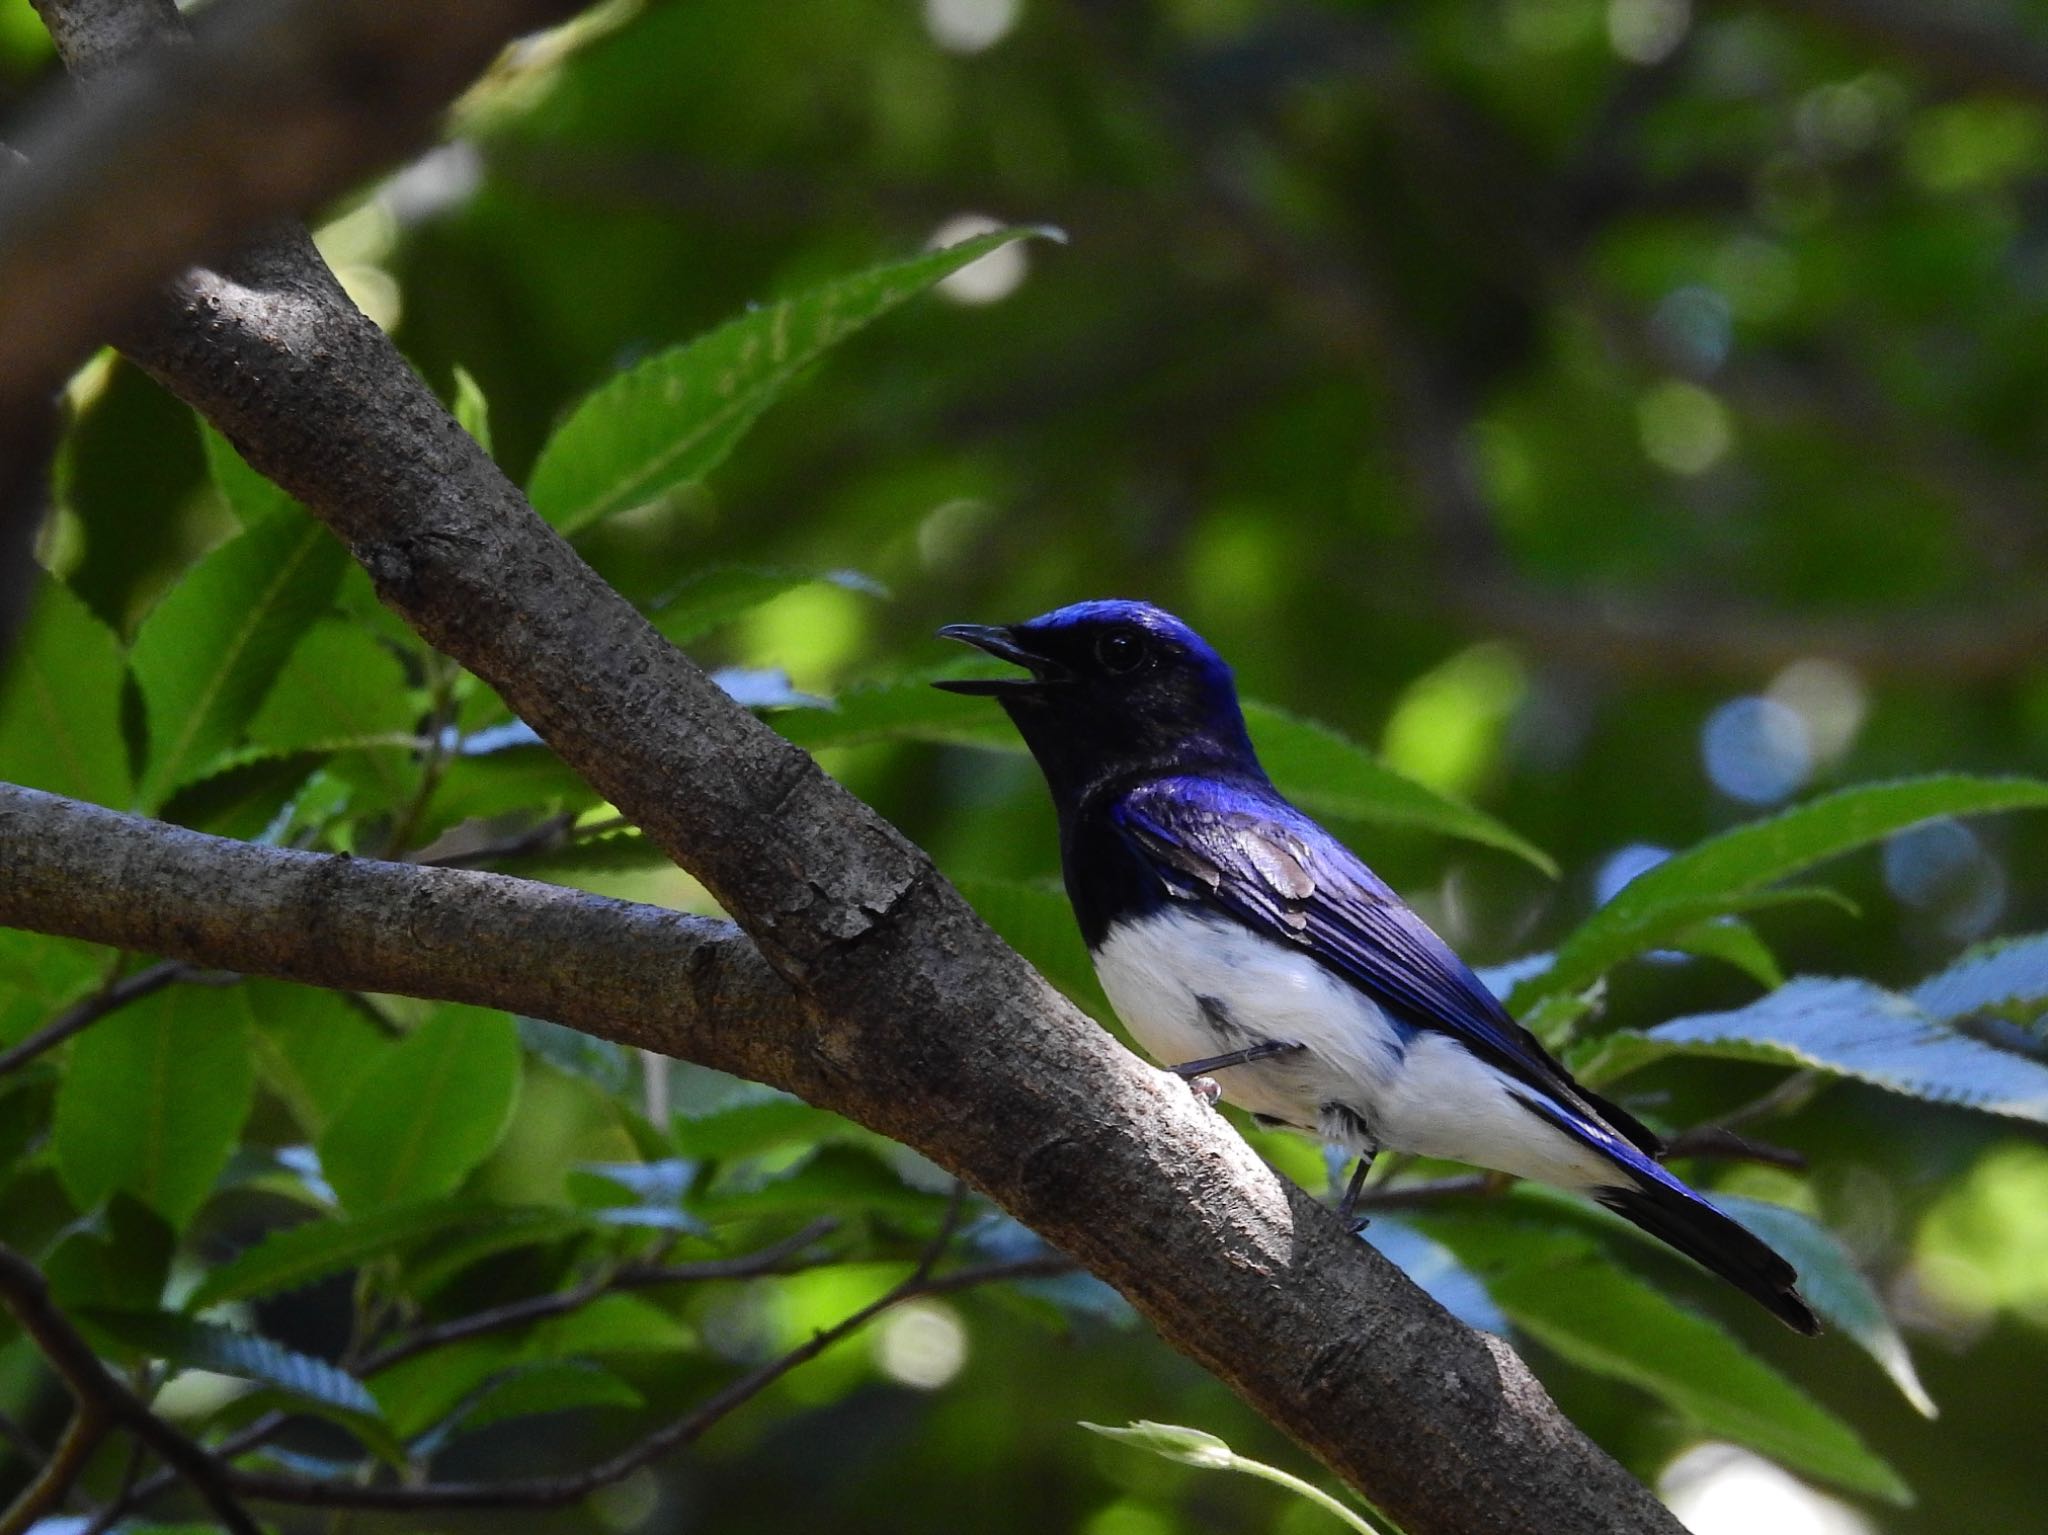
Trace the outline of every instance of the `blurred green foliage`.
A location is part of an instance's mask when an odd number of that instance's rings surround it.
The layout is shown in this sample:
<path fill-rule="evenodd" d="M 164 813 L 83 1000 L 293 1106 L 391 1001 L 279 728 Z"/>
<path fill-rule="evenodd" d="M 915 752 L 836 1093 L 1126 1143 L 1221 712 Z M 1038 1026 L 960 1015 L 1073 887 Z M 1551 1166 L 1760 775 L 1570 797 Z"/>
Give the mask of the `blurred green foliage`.
<path fill-rule="evenodd" d="M 1059 894 L 1050 809 L 995 713 L 931 691 L 941 621 L 1015 619 L 1085 595 L 1145 595 L 1186 615 L 1236 663 L 1275 769 L 1478 964 L 1556 953 L 1501 977 L 1586 1073 L 1667 1128 L 1757 1108 L 1745 1131 L 1802 1154 L 1807 1170 L 1689 1164 L 1801 1263 L 1836 1336 L 1806 1345 L 1611 1222 L 1534 1190 L 1377 1221 L 1373 1238 L 1468 1317 L 1511 1330 L 1570 1413 L 1707 1529 L 1788 1527 L 1798 1493 L 1703 1440 L 1775 1458 L 1894 1535 L 2038 1524 L 2037 1382 L 2048 1365 L 2047 950 L 1981 941 L 2048 927 L 2048 817 L 1960 815 L 2039 803 L 2048 729 L 2043 617 L 2048 114 L 1970 58 L 1807 25 L 1791 5 L 1689 7 L 1684 0 L 813 0 L 769 14 L 745 0 L 614 3 L 505 59 L 453 115 L 448 143 L 317 223 L 328 260 L 600 570 L 769 719 L 928 847 L 996 926 L 1107 1022 Z M 284 1441 L 301 1472 L 380 1462 L 475 1478 L 587 1463 L 885 1292 L 949 1224 L 947 1180 L 879 1137 L 748 1085 L 640 1060 L 544 1025 L 258 983 L 157 992 L 0 1080 L 0 1234 L 37 1257 L 110 1360 L 153 1367 L 165 1411 L 214 1436 L 280 1405 L 309 1420 Z M 0 690 L 0 776 L 231 834 L 369 854 L 430 849 L 620 895 L 711 909 L 474 682 L 423 650 L 288 503 L 131 367 L 103 358 L 78 375 L 38 611 Z M 1302 1457 L 1086 1279 L 1068 1275 L 915 1300 L 778 1384 L 703 1441 L 534 1529 L 1070 1530 L 1100 1535 L 1328 1528 L 1309 1505 L 1090 1441 L 1076 1420 L 1186 1422 L 1283 1466 Z M 827 1219 L 802 1274 L 638 1289 L 529 1327 L 363 1368 L 418 1330 L 652 1262 L 703 1263 L 790 1239 Z M 119 962 L 82 946 L 0 932 L 0 1050 L 93 993 Z M 26 0 L 0 0 L 0 113 L 51 87 L 48 49 Z M 49 1443 L 63 1399 L 20 1341 L 0 1341 L 0 1409 Z M 952 1237 L 962 1262 L 1033 1255 L 1030 1235 L 977 1208 Z M 2048 50 L 2035 10 L 1992 3 L 1970 13 L 2019 62 Z M 1328 1175 L 1314 1146 L 1250 1133 L 1282 1169 L 1314 1185 Z M 980 235 L 981 264 L 919 252 Z M 1067 245 L 988 233 L 1043 222 Z M 0 1488 L 30 1468 L 1 1440 Z"/>

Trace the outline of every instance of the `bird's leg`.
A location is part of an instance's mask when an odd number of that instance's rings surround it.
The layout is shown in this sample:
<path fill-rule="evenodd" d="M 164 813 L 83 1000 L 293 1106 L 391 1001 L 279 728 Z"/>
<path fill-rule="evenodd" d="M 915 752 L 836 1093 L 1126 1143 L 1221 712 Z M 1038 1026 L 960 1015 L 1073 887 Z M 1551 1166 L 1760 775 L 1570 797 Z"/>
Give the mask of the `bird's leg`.
<path fill-rule="evenodd" d="M 1170 1072 L 1185 1079 L 1199 1078 L 1212 1071 L 1242 1065 L 1301 1050 L 1305 1047 L 1297 1041 L 1265 1040 L 1235 1051 L 1182 1064 L 1166 1067 Z"/>
<path fill-rule="evenodd" d="M 1378 1149 L 1374 1147 L 1361 1154 L 1337 1208 L 1338 1218 L 1349 1224 L 1351 1233 L 1355 1235 L 1363 1232 L 1369 1224 L 1369 1218 L 1361 1217 L 1354 1219 L 1355 1211 L 1367 1177 L 1374 1163 Z"/>

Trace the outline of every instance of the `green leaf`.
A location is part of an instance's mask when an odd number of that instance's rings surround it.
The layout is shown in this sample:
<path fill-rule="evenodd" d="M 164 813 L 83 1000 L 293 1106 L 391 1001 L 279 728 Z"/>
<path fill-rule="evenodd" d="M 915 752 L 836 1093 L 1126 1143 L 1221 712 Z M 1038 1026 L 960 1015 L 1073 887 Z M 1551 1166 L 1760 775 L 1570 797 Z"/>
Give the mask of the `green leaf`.
<path fill-rule="evenodd" d="M 102 1307 L 123 1310 L 154 1310 L 161 1303 L 177 1244 L 176 1234 L 159 1215 L 126 1193 L 116 1192 L 100 1212 L 72 1224 L 40 1263 L 56 1300 L 68 1312 Z"/>
<path fill-rule="evenodd" d="M 289 493 L 249 465 L 227 439 L 202 417 L 196 417 L 210 479 L 235 517 L 247 529 L 291 511 L 297 505 Z"/>
<path fill-rule="evenodd" d="M 1744 1008 L 1671 1020 L 1644 1033 L 1619 1033 L 1600 1040 L 1584 1063 L 1590 1079 L 1602 1083 L 1670 1055 L 1704 1056 L 1812 1068 L 1923 1099 L 2048 1124 L 2048 1066 L 1954 1030 L 1907 998 L 1862 980 L 1800 977 Z"/>
<path fill-rule="evenodd" d="M 13 1045 L 53 1018 L 56 1012 L 98 985 L 115 959 L 114 951 L 80 942 L 12 929 L 0 929 L 0 1047 Z"/>
<path fill-rule="evenodd" d="M 1554 966 L 1516 989 L 1511 1006 L 1519 1015 L 1543 995 L 1582 990 L 1622 961 L 1661 944 L 1705 918 L 1740 909 L 1744 900 L 1774 881 L 1932 818 L 2048 805 L 2048 783 L 2024 778 L 1984 778 L 1950 775 L 1863 786 L 1829 795 L 1781 814 L 1717 835 L 1647 870 L 1596 911 L 1560 946 Z"/>
<path fill-rule="evenodd" d="M 1034 231 L 1012 228 L 860 273 L 752 311 L 706 335 L 648 359 L 600 386 L 580 402 L 542 448 L 527 489 L 535 508 L 565 535 L 700 479 L 720 463 L 750 425 L 792 381 L 833 346 L 969 262 Z"/>
<path fill-rule="evenodd" d="M 1858 1269 L 1851 1254 L 1831 1230 L 1805 1214 L 1785 1206 L 1718 1192 L 1714 1203 L 1786 1257 L 1798 1271 L 1800 1291 L 1831 1329 L 1851 1339 L 1877 1362 L 1913 1407 L 1929 1420 L 1938 1416 L 1937 1408 L 1919 1380 L 1904 1339 L 1887 1314 L 1873 1286 Z"/>
<path fill-rule="evenodd" d="M 857 1139 L 868 1134 L 833 1112 L 812 1106 L 791 1095 L 778 1095 L 730 1106 L 696 1117 L 677 1114 L 673 1126 L 676 1148 L 685 1157 L 724 1159 L 749 1155 L 791 1144 L 809 1145 L 835 1139 Z"/>
<path fill-rule="evenodd" d="M 44 574 L 38 578 L 31 614 L 0 680 L 0 780 L 117 808 L 128 808 L 132 795 L 131 774 L 119 716 L 125 671 L 115 636 L 60 582 Z"/>
<path fill-rule="evenodd" d="M 1011 724 L 990 701 L 943 692 L 930 685 L 940 678 L 1001 675 L 1010 670 L 976 660 L 963 661 L 853 688 L 839 695 L 828 710 L 787 710 L 771 716 L 768 722 L 789 740 L 812 751 L 884 740 L 906 740 L 1019 752 L 1024 749 Z"/>
<path fill-rule="evenodd" d="M 75 1041 L 57 1101 L 53 1142 L 58 1171 L 67 1191 L 81 1208 L 91 1208 L 117 1189 L 126 1190 L 181 1229 L 204 1202 L 227 1162 L 251 1107 L 254 1086 L 246 999 L 239 992 L 179 984 L 142 999 L 100 1020 Z"/>
<path fill-rule="evenodd" d="M 378 1061 L 398 1047 L 360 1009 L 338 993 L 277 982 L 248 982 L 247 991 L 255 1025 L 256 1062 L 265 1085 L 287 1104 L 304 1133 L 315 1138 L 331 1123 Z"/>
<path fill-rule="evenodd" d="M 1079 1426 L 1098 1435 L 1143 1449 L 1177 1463 L 1205 1469 L 1231 1469 L 1235 1457 L 1228 1444 L 1219 1437 L 1197 1429 L 1139 1419 L 1122 1428 L 1083 1421 Z"/>
<path fill-rule="evenodd" d="M 377 1415 L 377 1403 L 360 1382 L 328 1362 L 292 1350 L 268 1337 L 175 1313 L 98 1310 L 86 1313 L 82 1319 L 96 1330 L 147 1356 L 162 1359 L 179 1369 L 201 1369 L 269 1386 L 297 1399 L 348 1412 Z"/>
<path fill-rule="evenodd" d="M 130 659 L 144 698 L 149 726 L 149 750 L 141 800 L 151 809 L 162 804 L 176 788 L 202 775 L 219 753 L 238 743 L 293 648 L 332 598 L 348 556 L 319 524 L 293 514 L 263 521 L 204 557 L 154 608 L 139 629 Z"/>
<path fill-rule="evenodd" d="M 1670 940 L 1670 947 L 1692 956 L 1718 959 L 1742 971 L 1763 986 L 1773 988 L 1784 984 L 1785 978 L 1774 954 L 1750 924 L 1732 916 L 1722 916 L 1688 928 Z"/>
<path fill-rule="evenodd" d="M 1065 994 L 1101 1018 L 1110 1015 L 1064 890 L 1056 886 L 1017 880 L 967 878 L 955 883 L 983 920 Z"/>
<path fill-rule="evenodd" d="M 510 1122 L 520 1083 L 521 1055 L 514 1025 L 507 1015 L 445 1005 L 411 1036 L 377 1063 L 318 1141 L 322 1167 L 345 1207 L 356 1214 L 449 1194 L 494 1149 Z"/>
<path fill-rule="evenodd" d="M 290 1292 L 389 1253 L 401 1251 L 439 1233 L 492 1222 L 504 1213 L 491 1206 L 450 1201 L 433 1201 L 381 1210 L 353 1219 L 321 1219 L 274 1231 L 205 1277 L 185 1302 L 186 1311 L 196 1313 L 215 1305 Z"/>
<path fill-rule="evenodd" d="M 393 745 L 409 748 L 416 744 L 418 713 L 402 663 L 387 646 L 359 627 L 337 619 L 314 623 L 299 641 L 277 679 L 274 689 L 249 724 L 248 737 L 259 745 L 282 752 L 355 746 L 370 740 L 389 739 Z"/>
<path fill-rule="evenodd" d="M 1332 728 L 1264 703 L 1245 703 L 1246 722 L 1267 773 L 1282 792 L 1312 814 L 1429 831 L 1476 842 L 1513 853 L 1554 878 L 1559 868 L 1550 856 L 1490 816 L 1386 767 L 1368 750 Z"/>
<path fill-rule="evenodd" d="M 849 571 L 823 571 L 747 566 L 723 566 L 701 570 L 655 604 L 648 615 L 658 630 L 674 644 L 684 646 L 712 631 L 734 621 L 778 596 L 810 585 L 827 584 L 878 594 L 881 588 L 867 578 Z"/>
<path fill-rule="evenodd" d="M 1864 1445 L 1854 1431 L 1745 1349 L 1721 1327 L 1677 1304 L 1614 1262 L 1593 1239 L 1581 1233 L 1504 1220 L 1498 1216 L 1430 1215 L 1415 1220 L 1482 1275 L 1492 1296 L 1517 1327 L 1563 1359 L 1592 1373 L 1636 1386 L 1674 1406 L 1699 1430 L 1757 1450 L 1797 1471 L 1897 1503 L 1910 1502 L 1911 1492 L 1888 1465 Z"/>
<path fill-rule="evenodd" d="M 451 409 L 458 423 L 482 448 L 487 456 L 494 455 L 487 398 L 473 375 L 463 365 L 455 364 L 453 370 L 454 394 Z"/>

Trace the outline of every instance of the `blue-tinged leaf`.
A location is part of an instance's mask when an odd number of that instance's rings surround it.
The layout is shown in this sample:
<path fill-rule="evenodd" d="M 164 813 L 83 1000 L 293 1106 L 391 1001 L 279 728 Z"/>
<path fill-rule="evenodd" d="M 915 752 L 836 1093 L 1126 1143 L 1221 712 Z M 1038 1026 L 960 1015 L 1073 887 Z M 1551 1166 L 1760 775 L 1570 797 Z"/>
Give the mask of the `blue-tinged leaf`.
<path fill-rule="evenodd" d="M 1704 919 L 1747 908 L 1764 887 L 1823 861 L 1933 818 L 2048 806 L 2048 782 L 2022 778 L 1989 778 L 1949 775 L 1862 786 L 1842 791 L 1711 838 L 1645 871 L 1596 911 L 1560 946 L 1553 967 L 1516 988 L 1514 1010 L 1520 1015 L 1548 994 L 1582 991 L 1620 962 L 1661 944 Z"/>
<path fill-rule="evenodd" d="M 1833 1232 L 1802 1212 L 1780 1205 L 1719 1192 L 1714 1197 L 1719 1207 L 1785 1256 L 1799 1273 L 1799 1290 L 1831 1329 L 1850 1338 L 1876 1361 L 1915 1409 L 1931 1420 L 1938 1410 L 1919 1380 L 1903 1337 L 1886 1313 L 1875 1289 L 1858 1269 L 1852 1256 Z"/>
<path fill-rule="evenodd" d="M 535 508 L 565 535 L 698 480 L 717 466 L 770 403 L 830 348 L 948 275 L 1000 246 L 1040 231 L 1011 228 L 837 280 L 783 301 L 757 308 L 700 338 L 649 358 L 601 386 L 580 402 L 542 448 L 527 489 Z"/>
<path fill-rule="evenodd" d="M 174 1313 L 93 1311 L 82 1318 L 100 1332 L 148 1356 L 162 1359 L 179 1369 L 201 1369 L 269 1386 L 298 1399 L 347 1412 L 377 1415 L 377 1403 L 360 1382 L 328 1362 L 294 1351 L 268 1337 Z"/>
<path fill-rule="evenodd" d="M 2018 1008 L 2032 1015 L 2048 1007 L 2048 934 L 2034 934 L 1975 946 L 1947 969 L 1923 981 L 1908 994 L 1914 1002 L 1933 1017 L 1950 1020 Z"/>
<path fill-rule="evenodd" d="M 2048 1066 L 1959 1032 L 1928 1014 L 1909 999 L 1862 980 L 1801 977 L 1742 1009 L 1678 1018 L 1641 1034 L 1614 1034 L 1598 1042 L 1578 1064 L 1590 1080 L 1599 1084 L 1673 1054 L 1744 1060 L 1816 1069 L 1919 1098 L 2048 1124 Z"/>

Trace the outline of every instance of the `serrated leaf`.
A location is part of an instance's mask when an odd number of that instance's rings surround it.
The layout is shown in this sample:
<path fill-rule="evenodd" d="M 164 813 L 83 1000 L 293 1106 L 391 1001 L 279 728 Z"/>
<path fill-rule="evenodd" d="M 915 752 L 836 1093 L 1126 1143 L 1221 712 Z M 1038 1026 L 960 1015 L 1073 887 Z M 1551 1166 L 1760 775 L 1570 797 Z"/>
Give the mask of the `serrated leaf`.
<path fill-rule="evenodd" d="M 298 642 L 248 729 L 249 740 L 272 753 L 349 751 L 359 755 L 361 774 L 385 806 L 401 803 L 411 794 L 418 777 L 415 728 L 419 711 L 399 658 L 370 632 L 348 621 L 326 620 L 314 624 Z"/>
<path fill-rule="evenodd" d="M 1984 778 L 1950 775 L 1862 786 L 1834 793 L 1783 813 L 1715 836 L 1648 869 L 1592 914 L 1559 948 L 1554 966 L 1516 989 L 1512 1007 L 1520 1015 L 1544 995 L 1583 990 L 1614 966 L 1706 918 L 1742 908 L 1742 900 L 1778 880 L 1919 823 L 1939 817 L 2048 806 L 2048 783 L 2025 778 Z"/>
<path fill-rule="evenodd" d="M 721 566 L 697 572 L 653 605 L 648 616 L 658 630 L 674 644 L 684 646 L 712 631 L 734 621 L 775 598 L 802 587 L 824 583 L 879 595 L 882 589 L 870 579 L 850 571 L 823 571 L 747 566 Z"/>
<path fill-rule="evenodd" d="M 318 524 L 292 513 L 264 520 L 201 559 L 153 609 L 138 631 L 130 659 L 147 708 L 149 745 L 141 798 L 150 809 L 162 804 L 173 791 L 203 774 L 218 754 L 237 744 L 293 648 L 333 597 L 348 556 L 341 545 Z"/>
<path fill-rule="evenodd" d="M 296 1399 L 347 1412 L 377 1415 L 379 1408 L 360 1381 L 327 1362 L 293 1350 L 265 1336 L 175 1313 L 102 1311 L 89 1312 L 85 1319 L 101 1332 L 134 1349 L 183 1369 L 202 1369 L 272 1387 Z"/>
<path fill-rule="evenodd" d="M 521 1056 L 515 1026 L 504 1014 L 446 1005 L 374 1066 L 318 1141 L 322 1166 L 345 1207 L 357 1213 L 448 1195 L 494 1149 L 510 1123 L 520 1084 Z"/>
<path fill-rule="evenodd" d="M 2048 1004 L 2048 935 L 2038 934 L 2005 939 L 1975 946 L 1942 972 L 1926 979 L 1909 994 L 1914 1003 L 1936 1018 L 1954 1020 L 1982 1014 L 1999 1014 L 2015 1007 L 2032 1014 Z"/>
<path fill-rule="evenodd" d="M 786 300 L 758 308 L 683 346 L 659 354 L 618 375 L 582 400 L 542 448 L 528 487 L 530 500 L 548 521 L 566 534 L 695 481 L 717 466 L 758 416 L 792 381 L 833 346 L 969 262 L 1035 231 L 1011 228 L 831 282 Z"/>
<path fill-rule="evenodd" d="M 1480 843 L 1513 853 L 1554 878 L 1558 871 L 1555 860 L 1494 818 L 1384 766 L 1369 750 L 1331 727 L 1266 704 L 1247 700 L 1244 709 L 1247 725 L 1264 767 L 1281 792 L 1313 814 L 1429 831 Z"/>
<path fill-rule="evenodd" d="M 75 1041 L 57 1100 L 53 1137 L 56 1164 L 67 1191 L 81 1208 L 90 1208 L 118 1189 L 128 1191 L 181 1229 L 204 1202 L 227 1163 L 253 1102 L 253 1075 L 246 999 L 237 991 L 173 985 L 101 1019 Z"/>
<path fill-rule="evenodd" d="M 61 581 L 39 574 L 27 621 L 0 676 L 0 780 L 121 809 L 130 806 L 132 782 L 120 718 L 125 669 L 115 637 Z"/>
<path fill-rule="evenodd" d="M 207 1275 L 188 1298 L 184 1309 L 196 1313 L 215 1305 L 291 1292 L 391 1252 L 401 1251 L 439 1232 L 493 1222 L 503 1213 L 491 1206 L 442 1200 L 376 1211 L 358 1218 L 317 1220 L 275 1231 Z"/>
<path fill-rule="evenodd" d="M 2048 1124 L 2048 1066 L 1951 1029 L 1909 999 L 1862 980 L 1801 977 L 1742 1009 L 1678 1018 L 1643 1033 L 1619 1033 L 1603 1039 L 1584 1063 L 1591 1080 L 1603 1083 L 1669 1055 L 1707 1056 L 1817 1069 L 1923 1099 Z"/>
<path fill-rule="evenodd" d="M 1699 1430 L 1753 1449 L 1796 1470 L 1893 1503 L 1909 1503 L 1912 1494 L 1891 1467 L 1864 1445 L 1853 1430 L 1744 1348 L 1720 1326 L 1684 1308 L 1616 1264 L 1592 1238 L 1578 1232 L 1488 1217 L 1431 1214 L 1414 1218 L 1417 1225 L 1446 1244 L 1484 1278 L 1491 1296 L 1518 1328 L 1576 1367 L 1635 1386 L 1672 1405 Z"/>
<path fill-rule="evenodd" d="M 1938 1416 L 1937 1408 L 1921 1384 L 1902 1335 L 1886 1313 L 1875 1289 L 1858 1269 L 1851 1254 L 1833 1232 L 1802 1212 L 1778 1204 L 1717 1192 L 1715 1204 L 1786 1257 L 1798 1272 L 1800 1291 L 1832 1330 L 1850 1338 L 1876 1361 L 1915 1409 L 1930 1420 Z"/>

